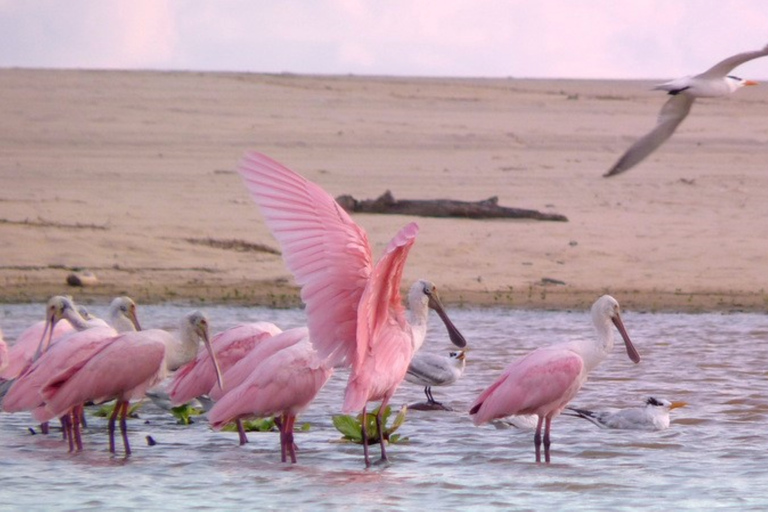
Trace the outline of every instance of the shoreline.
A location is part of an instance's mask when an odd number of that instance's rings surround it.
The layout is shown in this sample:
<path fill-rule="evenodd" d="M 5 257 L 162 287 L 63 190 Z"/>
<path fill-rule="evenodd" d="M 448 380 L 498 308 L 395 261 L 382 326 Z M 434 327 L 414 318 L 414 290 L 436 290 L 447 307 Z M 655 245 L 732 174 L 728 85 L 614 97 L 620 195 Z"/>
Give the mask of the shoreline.
<path fill-rule="evenodd" d="M 59 271 L 61 279 L 54 280 L 28 274 L 5 277 L 5 284 L 0 291 L 0 303 L 45 303 L 52 295 L 71 295 L 76 302 L 86 304 L 105 304 L 118 295 L 129 295 L 139 304 L 154 304 L 171 303 L 197 305 L 228 305 L 279 308 L 302 308 L 298 287 L 287 278 L 233 283 L 205 283 L 205 276 L 177 276 L 178 281 L 166 275 L 156 282 L 146 275 L 153 273 L 132 270 L 130 280 L 120 279 L 120 285 L 108 281 L 88 286 L 69 286 L 64 283 L 65 272 Z M 768 293 L 756 293 L 740 291 L 675 291 L 608 288 L 600 290 L 575 289 L 566 285 L 540 283 L 506 291 L 483 291 L 438 287 L 442 301 L 447 307 L 556 310 L 588 310 L 596 299 L 605 293 L 614 296 L 625 311 L 649 313 L 729 313 L 742 312 L 765 313 L 768 303 Z M 104 273 L 104 277 L 113 274 L 117 271 Z M 407 290 L 403 289 L 403 298 Z"/>
<path fill-rule="evenodd" d="M 520 219 L 470 220 L 356 213 L 351 216 L 366 231 L 375 258 L 405 223 L 417 220 L 420 231 L 403 276 L 403 286 L 421 277 L 434 281 L 448 306 L 586 310 L 602 293 L 611 293 L 628 311 L 768 311 L 764 263 L 768 248 L 768 124 L 768 87 L 750 87 L 726 100 L 701 100 L 670 140 L 634 170 L 611 179 L 601 177 L 629 145 L 652 126 L 664 101 L 649 81 L 491 78 L 426 78 L 183 72 L 0 69 L 0 86 L 7 100 L 0 106 L 0 141 L 5 155 L 0 163 L 0 302 L 43 302 L 55 294 L 72 294 L 77 301 L 95 303 L 126 293 L 140 303 L 250 304 L 280 307 L 299 306 L 298 293 L 274 242 L 234 167 L 247 149 L 262 151 L 319 185 L 333 197 L 347 194 L 364 201 L 390 191 L 397 199 L 478 201 L 497 196 L 499 205 L 567 216 L 567 223 Z M 81 288 L 66 286 L 67 273 L 77 268 L 94 272 L 99 283 Z"/>

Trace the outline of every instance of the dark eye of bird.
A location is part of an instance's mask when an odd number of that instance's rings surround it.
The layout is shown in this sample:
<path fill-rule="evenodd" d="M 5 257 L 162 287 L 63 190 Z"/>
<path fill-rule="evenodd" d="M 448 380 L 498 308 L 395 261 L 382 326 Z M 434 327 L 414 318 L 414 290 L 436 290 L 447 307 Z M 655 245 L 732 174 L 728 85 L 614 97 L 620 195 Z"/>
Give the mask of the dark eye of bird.
<path fill-rule="evenodd" d="M 742 80 L 741 78 L 736 76 L 730 75 L 727 76 L 727 77 L 738 81 Z"/>

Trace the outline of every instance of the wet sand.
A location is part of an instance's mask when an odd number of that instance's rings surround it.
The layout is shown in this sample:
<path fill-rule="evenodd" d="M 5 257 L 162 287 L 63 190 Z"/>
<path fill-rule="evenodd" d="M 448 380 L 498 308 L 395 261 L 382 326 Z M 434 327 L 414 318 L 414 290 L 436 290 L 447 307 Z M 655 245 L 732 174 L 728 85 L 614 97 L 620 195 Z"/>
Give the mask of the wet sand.
<path fill-rule="evenodd" d="M 376 256 L 400 226 L 416 219 L 421 231 L 407 264 L 405 279 L 433 279 L 448 304 L 583 309 L 603 293 L 612 293 L 626 309 L 654 311 L 767 310 L 765 269 L 768 232 L 768 87 L 749 87 L 728 99 L 696 101 L 691 115 L 668 143 L 638 167 L 611 180 L 600 177 L 633 141 L 652 127 L 665 96 L 649 89 L 656 81 L 616 81 L 377 78 L 205 73 L 1 70 L 0 177 L 0 302 L 44 301 L 49 295 L 67 293 L 84 302 L 104 302 L 116 294 L 129 294 L 140 302 L 236 303 L 287 306 L 299 303 L 297 290 L 279 255 L 261 248 L 278 249 L 234 169 L 246 149 L 259 149 L 321 185 L 333 195 L 350 194 L 359 199 L 375 198 L 388 189 L 399 199 L 454 199 L 472 201 L 498 196 L 500 205 L 564 214 L 569 222 L 417 218 L 395 215 L 355 214 L 354 219 L 367 230 Z M 79 268 L 93 272 L 99 283 L 84 287 L 67 286 L 66 277 Z"/>

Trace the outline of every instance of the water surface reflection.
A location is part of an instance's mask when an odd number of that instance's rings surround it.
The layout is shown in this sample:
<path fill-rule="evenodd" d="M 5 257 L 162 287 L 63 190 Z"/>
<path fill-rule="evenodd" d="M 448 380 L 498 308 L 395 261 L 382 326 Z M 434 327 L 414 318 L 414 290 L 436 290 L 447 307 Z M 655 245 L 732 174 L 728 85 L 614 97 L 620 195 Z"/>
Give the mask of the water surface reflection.
<path fill-rule="evenodd" d="M 596 370 L 573 404 L 589 408 L 636 406 L 648 395 L 689 402 L 687 407 L 673 411 L 671 428 L 663 432 L 603 431 L 580 419 L 560 417 L 553 424 L 553 465 L 534 464 L 532 433 L 473 426 L 465 411 L 475 397 L 511 359 L 542 345 L 562 341 L 572 336 L 592 336 L 588 313 L 486 310 L 453 310 L 450 314 L 471 345 L 465 376 L 452 388 L 434 388 L 436 398 L 451 405 L 456 412 L 410 411 L 402 432 L 411 442 L 390 447 L 391 466 L 363 470 L 361 448 L 340 443 L 329 416 L 340 411 L 346 374 L 339 372 L 299 421 L 311 423 L 311 431 L 297 434 L 299 465 L 280 465 L 277 434 L 251 434 L 251 444 L 239 448 L 235 434 L 212 432 L 202 420 L 190 426 L 176 425 L 174 419 L 148 403 L 130 427 L 134 455 L 129 459 L 108 455 L 103 419 L 92 419 L 84 437 L 86 451 L 72 455 L 56 436 L 29 435 L 27 428 L 33 424 L 28 414 L 0 414 L 0 509 L 59 510 L 82 509 L 252 509 L 256 508 L 369 510 L 458 509 L 572 510 L 669 509 L 697 510 L 718 508 L 763 509 L 768 501 L 765 472 L 768 462 L 765 420 L 767 415 L 768 317 L 759 314 L 697 315 L 623 313 L 625 324 L 643 359 L 639 365 L 631 364 L 621 346 Z M 303 324 L 302 311 L 217 307 L 205 308 L 216 331 L 242 321 L 271 320 L 285 329 Z M 42 315 L 42 305 L 4 305 L 0 307 L 0 326 L 9 341 Z M 140 307 L 140 321 L 146 327 L 172 327 L 191 308 L 167 305 Z M 423 350 L 447 353 L 452 347 L 436 317 Z M 404 383 L 393 401 L 397 405 L 423 400 L 422 388 Z M 150 434 L 159 444 L 150 447 L 142 440 Z"/>

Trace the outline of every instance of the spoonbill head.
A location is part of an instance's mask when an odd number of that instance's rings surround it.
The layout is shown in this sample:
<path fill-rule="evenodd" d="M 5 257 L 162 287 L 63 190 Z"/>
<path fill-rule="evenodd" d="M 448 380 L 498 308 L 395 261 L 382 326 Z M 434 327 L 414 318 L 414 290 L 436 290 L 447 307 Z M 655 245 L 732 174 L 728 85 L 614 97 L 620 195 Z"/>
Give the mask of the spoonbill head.
<path fill-rule="evenodd" d="M 199 345 L 201 340 L 208 353 L 216 373 L 216 382 L 220 388 L 224 388 L 221 369 L 209 336 L 209 323 L 205 314 L 200 311 L 195 311 L 186 315 L 182 320 L 178 336 L 166 344 L 166 363 L 168 370 L 175 370 L 194 360 L 197 355 Z"/>
<path fill-rule="evenodd" d="M 114 298 L 109 306 L 108 315 L 108 322 L 119 332 L 125 332 L 134 330 L 138 331 L 142 330 L 138 319 L 137 308 L 136 304 L 130 297 L 124 296 Z"/>
<path fill-rule="evenodd" d="M 50 345 L 54 330 L 59 321 L 66 319 L 76 330 L 81 331 L 94 326 L 105 326 L 106 324 L 103 320 L 97 319 L 87 319 L 82 316 L 70 297 L 64 296 L 54 296 L 47 301 L 46 310 L 46 324 L 36 352 L 33 360 L 37 360 L 40 356 Z"/>

